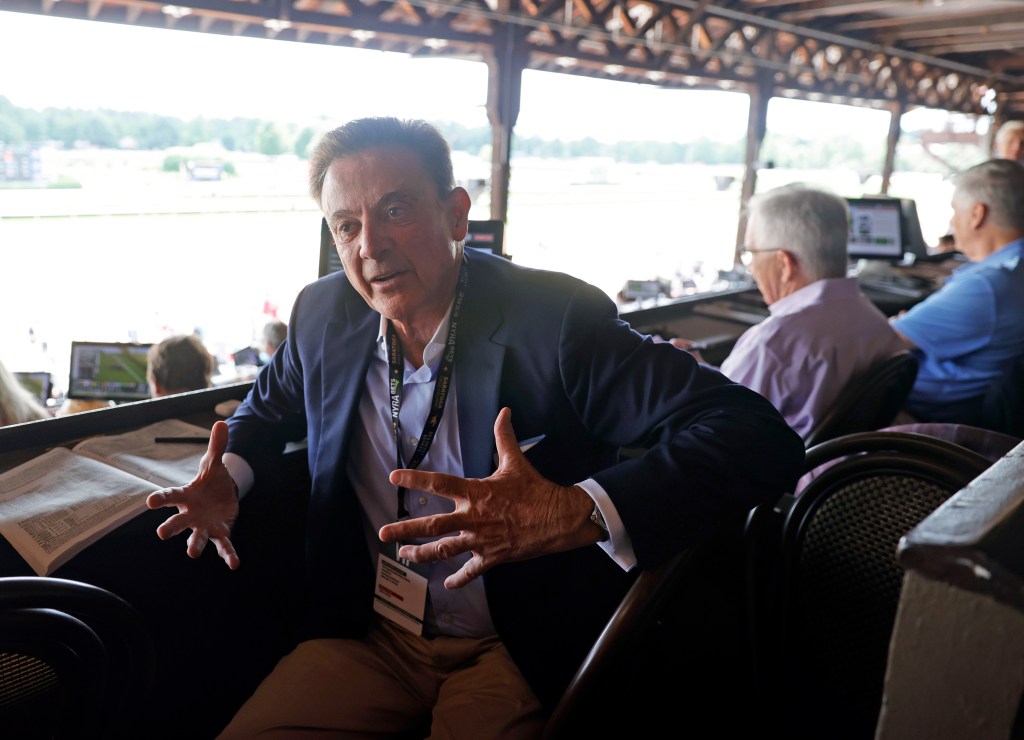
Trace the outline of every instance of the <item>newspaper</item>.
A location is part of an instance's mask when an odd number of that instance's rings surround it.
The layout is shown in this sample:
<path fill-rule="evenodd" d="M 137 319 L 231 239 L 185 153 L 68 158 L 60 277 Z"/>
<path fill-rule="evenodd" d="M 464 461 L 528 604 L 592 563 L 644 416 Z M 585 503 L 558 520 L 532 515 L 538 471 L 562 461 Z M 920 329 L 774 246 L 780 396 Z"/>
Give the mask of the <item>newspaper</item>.
<path fill-rule="evenodd" d="M 208 445 L 201 441 L 191 444 L 155 443 L 157 437 L 196 437 L 206 441 L 210 430 L 178 420 L 165 420 L 128 433 L 87 439 L 71 449 L 61 447 L 53 449 L 0 475 L 0 532 L 39 576 L 47 575 L 104 535 L 145 510 L 146 495 L 159 488 L 183 484 L 193 479 Z"/>

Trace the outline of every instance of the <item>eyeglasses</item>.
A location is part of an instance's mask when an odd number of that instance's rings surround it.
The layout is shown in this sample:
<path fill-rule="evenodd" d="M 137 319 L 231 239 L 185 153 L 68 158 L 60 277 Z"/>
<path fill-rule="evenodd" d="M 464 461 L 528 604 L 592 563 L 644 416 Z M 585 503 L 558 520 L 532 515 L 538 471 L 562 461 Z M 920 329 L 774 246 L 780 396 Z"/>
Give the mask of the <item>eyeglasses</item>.
<path fill-rule="evenodd" d="M 740 262 L 746 267 L 750 267 L 753 261 L 754 254 L 759 253 L 779 251 L 783 251 L 784 248 L 751 249 L 741 245 L 740 250 Z"/>

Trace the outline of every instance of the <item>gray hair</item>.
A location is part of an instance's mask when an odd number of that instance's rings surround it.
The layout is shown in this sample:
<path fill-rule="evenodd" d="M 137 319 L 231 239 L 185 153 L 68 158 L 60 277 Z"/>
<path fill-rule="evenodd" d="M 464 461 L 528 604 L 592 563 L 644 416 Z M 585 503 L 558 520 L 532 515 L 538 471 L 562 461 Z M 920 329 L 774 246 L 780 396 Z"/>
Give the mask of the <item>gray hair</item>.
<path fill-rule="evenodd" d="M 275 350 L 284 342 L 287 337 L 287 324 L 280 320 L 274 319 L 266 323 L 263 328 L 261 336 L 263 340 L 269 344 Z"/>
<path fill-rule="evenodd" d="M 999 228 L 1008 229 L 1024 232 L 1024 167 L 1014 161 L 1005 159 L 993 159 L 974 166 L 956 176 L 953 200 L 957 203 L 965 206 L 975 203 L 983 203 L 988 207 L 992 223 Z"/>
<path fill-rule="evenodd" d="M 392 117 L 372 117 L 353 120 L 326 133 L 312 150 L 309 162 L 309 182 L 310 194 L 319 206 L 327 172 L 334 161 L 371 149 L 382 148 L 388 149 L 405 148 L 417 155 L 424 169 L 433 180 L 439 197 L 444 198 L 456 187 L 449 146 L 440 131 L 430 123 L 420 120 L 402 120 Z"/>
<path fill-rule="evenodd" d="M 849 231 L 849 212 L 844 198 L 811 185 L 796 183 L 777 188 L 755 196 L 748 202 L 748 232 L 752 229 L 760 249 L 781 248 L 793 254 L 806 275 L 813 280 L 843 277 L 847 274 L 847 247 Z"/>

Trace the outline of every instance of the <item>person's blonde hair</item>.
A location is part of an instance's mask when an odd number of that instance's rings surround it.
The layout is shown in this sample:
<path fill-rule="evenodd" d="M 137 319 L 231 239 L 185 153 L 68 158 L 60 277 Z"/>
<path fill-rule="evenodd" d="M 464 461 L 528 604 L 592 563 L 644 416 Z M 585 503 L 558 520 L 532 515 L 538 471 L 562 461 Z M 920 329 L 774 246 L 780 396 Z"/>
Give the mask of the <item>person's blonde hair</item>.
<path fill-rule="evenodd" d="M 42 419 L 46 419 L 51 416 L 42 405 L 25 389 L 18 382 L 15 376 L 0 361 L 0 425 L 13 424 Z"/>

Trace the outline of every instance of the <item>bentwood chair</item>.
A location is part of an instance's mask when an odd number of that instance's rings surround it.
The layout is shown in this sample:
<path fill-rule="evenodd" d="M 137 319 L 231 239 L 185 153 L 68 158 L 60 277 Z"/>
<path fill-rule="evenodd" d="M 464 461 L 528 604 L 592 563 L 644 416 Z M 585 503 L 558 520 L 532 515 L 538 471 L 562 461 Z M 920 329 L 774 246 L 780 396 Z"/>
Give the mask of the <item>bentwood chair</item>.
<path fill-rule="evenodd" d="M 132 721 L 152 682 L 155 664 L 154 645 L 140 614 L 129 603 L 107 590 L 81 582 L 47 577 L 0 577 L 0 735 L 21 740 L 43 740 L 144 737 L 146 733 Z"/>
<path fill-rule="evenodd" d="M 852 379 L 826 415 L 818 421 L 805 439 L 805 444 L 808 448 L 832 438 L 853 433 L 877 430 L 891 424 L 905 403 L 916 378 L 918 370 L 918 362 L 910 352 L 904 350 L 876 363 L 871 368 Z"/>
<path fill-rule="evenodd" d="M 806 470 L 816 472 L 798 496 L 784 495 L 776 502 L 758 507 L 748 520 L 746 534 L 749 635 L 754 657 L 758 702 L 768 733 L 791 738 L 871 739 L 880 708 L 889 644 L 904 572 L 895 559 L 898 540 L 948 498 L 990 466 L 990 460 L 951 442 L 918 434 L 879 431 L 854 434 L 832 439 L 807 450 Z"/>
<path fill-rule="evenodd" d="M 1024 437 L 1024 354 L 1015 360 L 1004 376 L 992 384 L 982 399 L 980 426 L 1017 437 Z"/>
<path fill-rule="evenodd" d="M 724 716 L 712 708 L 723 696 L 744 696 L 751 690 L 749 657 L 743 640 L 742 545 L 743 517 L 724 520 L 717 530 L 656 568 L 641 573 L 607 623 L 554 710 L 544 731 L 544 740 L 574 740 L 580 737 L 637 737 L 674 736 L 682 732 L 744 735 L 750 728 L 741 712 Z"/>

